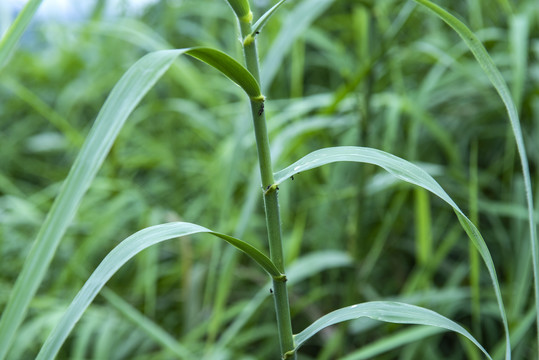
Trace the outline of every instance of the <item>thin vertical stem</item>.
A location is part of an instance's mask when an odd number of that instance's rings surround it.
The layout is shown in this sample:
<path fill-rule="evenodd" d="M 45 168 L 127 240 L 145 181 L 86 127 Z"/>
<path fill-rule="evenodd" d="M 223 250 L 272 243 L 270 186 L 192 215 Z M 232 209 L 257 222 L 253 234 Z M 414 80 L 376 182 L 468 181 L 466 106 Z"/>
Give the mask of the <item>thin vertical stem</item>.
<path fill-rule="evenodd" d="M 271 259 L 281 273 L 285 273 L 278 198 L 278 188 L 274 185 L 274 181 L 270 149 L 264 109 L 264 101 L 251 100 L 251 108 L 258 154 L 263 193 L 270 254 Z M 290 310 L 286 281 L 273 279 L 273 290 L 282 359 L 296 359 L 291 321 Z M 250 34 L 252 29 L 250 20 L 240 19 L 240 26 L 242 39 L 249 39 L 243 42 L 244 57 L 247 68 L 260 84 L 259 66 L 256 42 Z"/>
<path fill-rule="evenodd" d="M 472 328 L 477 339 L 481 340 L 481 318 L 480 308 L 481 304 L 480 299 L 480 255 L 476 247 L 471 242 L 469 243 L 470 281 L 471 302 L 472 310 Z M 478 166 L 478 143 L 475 138 L 471 144 L 469 166 L 470 188 L 469 186 L 470 219 L 479 229 L 478 191 L 479 193 Z M 471 350 L 475 353 L 476 358 L 480 358 L 478 349 Z"/>

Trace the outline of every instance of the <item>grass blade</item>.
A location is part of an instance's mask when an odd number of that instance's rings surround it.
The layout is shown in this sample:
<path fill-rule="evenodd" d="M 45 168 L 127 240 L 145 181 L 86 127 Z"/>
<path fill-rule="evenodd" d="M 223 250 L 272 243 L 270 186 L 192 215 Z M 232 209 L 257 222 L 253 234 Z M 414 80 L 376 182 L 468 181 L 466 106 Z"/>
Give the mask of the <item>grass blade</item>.
<path fill-rule="evenodd" d="M 380 150 L 370 148 L 347 146 L 316 150 L 284 169 L 275 174 L 275 187 L 295 174 L 327 164 L 341 161 L 373 164 L 381 167 L 394 176 L 409 183 L 419 186 L 431 192 L 452 206 L 462 226 L 480 253 L 490 274 L 497 300 L 506 336 L 507 345 L 510 345 L 507 319 L 500 288 L 499 283 L 492 258 L 485 242 L 478 230 L 437 182 L 426 172 L 414 164 Z M 510 346 L 507 356 L 510 360 Z"/>
<path fill-rule="evenodd" d="M 445 317 L 429 309 L 403 303 L 382 301 L 375 301 L 354 305 L 339 309 L 321 317 L 308 327 L 298 334 L 294 335 L 294 339 L 296 343 L 295 351 L 307 340 L 321 330 L 331 325 L 350 320 L 365 317 L 386 322 L 404 324 L 408 324 L 427 325 L 437 327 L 456 332 L 464 336 L 474 343 L 488 358 L 492 360 L 489 354 L 469 332 L 459 325 Z"/>
<path fill-rule="evenodd" d="M 167 240 L 199 233 L 208 233 L 225 240 L 254 259 L 260 265 L 272 276 L 280 275 L 275 266 L 267 257 L 251 245 L 240 240 L 223 234 L 217 233 L 198 225 L 189 223 L 177 222 L 153 226 L 142 230 L 125 239 L 107 255 L 86 282 L 47 339 L 36 359 L 51 359 L 55 357 L 67 337 L 84 312 L 106 283 L 127 261 L 143 250 L 153 245 Z"/>
<path fill-rule="evenodd" d="M 428 326 L 416 326 L 414 327 L 405 329 L 388 336 L 372 342 L 364 346 L 360 349 L 342 358 L 341 360 L 365 360 L 372 359 L 389 351 L 405 345 L 410 344 L 440 333 L 446 330 L 441 328 Z"/>
<path fill-rule="evenodd" d="M 415 226 L 416 255 L 417 263 L 421 266 L 425 267 L 431 258 L 432 260 L 432 250 L 433 246 L 432 241 L 432 228 L 431 230 L 432 218 L 430 212 L 430 203 L 428 194 L 424 189 L 416 188 L 414 193 Z"/>
<path fill-rule="evenodd" d="M 512 17 L 510 24 L 510 36 L 511 54 L 513 78 L 511 90 L 517 111 L 521 109 L 525 86 L 526 74 L 528 66 L 527 56 L 528 52 L 529 25 L 529 19 L 527 14 L 520 14 Z"/>
<path fill-rule="evenodd" d="M 22 321 L 29 303 L 36 291 L 44 276 L 61 238 L 73 218 L 83 196 L 89 187 L 121 128 L 129 115 L 141 99 L 164 73 L 181 51 L 174 50 L 152 53 L 142 58 L 128 70 L 114 88 L 103 106 L 89 135 L 67 177 L 52 207 L 35 240 L 21 272 L 16 282 L 0 321 L 0 359 L 4 358 L 8 350 L 14 334 Z"/>
<path fill-rule="evenodd" d="M 2 84 L 7 88 L 39 113 L 55 127 L 68 139 L 70 143 L 80 147 L 84 141 L 83 136 L 70 124 L 68 120 L 57 112 L 44 101 L 29 89 L 19 82 L 9 79 Z"/>
<path fill-rule="evenodd" d="M 133 323 L 136 326 L 140 328 L 157 343 L 161 344 L 165 348 L 169 350 L 180 359 L 189 359 L 194 357 L 194 354 L 182 345 L 172 336 L 162 328 L 144 315 L 140 313 L 137 309 L 128 303 L 109 289 L 105 288 L 100 292 L 114 308 Z"/>
<path fill-rule="evenodd" d="M 29 24 L 40 5 L 43 0 L 30 0 L 19 14 L 13 24 L 9 28 L 3 37 L 0 42 L 0 71 L 6 64 L 15 48 L 18 41 Z"/>
<path fill-rule="evenodd" d="M 539 248 L 534 219 L 533 214 L 534 209 L 531 182 L 527 156 L 520 124 L 518 112 L 508 87 L 503 77 L 497 68 L 494 62 L 482 44 L 472 31 L 463 23 L 444 9 L 437 5 L 427 0 L 413 0 L 434 13 L 458 33 L 473 54 L 490 81 L 498 93 L 506 108 L 517 146 L 520 158 L 524 180 L 525 190 L 528 209 L 528 217 L 532 254 L 535 292 L 535 304 L 537 316 L 536 324 L 537 326 L 537 342 L 539 343 L 539 262 Z M 507 346 L 506 357 L 510 357 L 510 353 L 509 334 L 506 334 Z"/>
<path fill-rule="evenodd" d="M 264 26 L 275 12 L 286 0 L 281 0 L 271 8 L 259 18 L 253 26 L 253 30 L 250 35 L 254 37 L 255 35 L 259 33 Z"/>
<path fill-rule="evenodd" d="M 275 76 L 281 68 L 283 59 L 286 54 L 290 49 L 294 41 L 305 32 L 305 29 L 324 11 L 333 3 L 333 0 L 304 0 L 293 9 L 288 16 L 282 29 L 278 36 L 273 43 L 266 56 L 262 65 L 261 78 L 261 83 L 265 88 L 269 88 Z"/>
<path fill-rule="evenodd" d="M 216 68 L 243 88 L 249 96 L 260 96 L 259 86 L 250 73 L 237 62 L 222 52 L 209 48 L 192 48 L 190 49 L 164 50 L 150 53 L 139 60 L 126 72 L 115 86 L 100 111 L 95 122 L 52 207 L 35 240 L 21 272 L 16 282 L 0 321 L 0 360 L 6 356 L 15 333 L 23 319 L 29 304 L 44 276 L 60 241 L 77 210 L 82 198 L 93 180 L 127 118 L 145 95 L 168 69 L 176 58 L 181 54 L 186 53 Z"/>
<path fill-rule="evenodd" d="M 189 49 L 186 53 L 189 55 L 202 61 L 222 72 L 226 76 L 237 84 L 248 94 L 250 98 L 259 98 L 262 96 L 258 83 L 249 71 L 246 69 L 238 62 L 229 56 L 222 52 L 211 48 L 203 47 Z"/>

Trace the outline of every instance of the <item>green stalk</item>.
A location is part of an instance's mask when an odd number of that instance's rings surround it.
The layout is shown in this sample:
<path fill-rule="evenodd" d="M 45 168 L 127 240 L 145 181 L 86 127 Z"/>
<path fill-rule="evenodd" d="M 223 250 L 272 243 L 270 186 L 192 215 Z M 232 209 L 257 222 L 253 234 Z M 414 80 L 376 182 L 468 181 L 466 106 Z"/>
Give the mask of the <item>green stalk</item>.
<path fill-rule="evenodd" d="M 251 99 L 251 107 L 262 183 L 266 221 L 271 259 L 281 273 L 285 273 L 278 198 L 278 188 L 274 184 L 274 180 L 268 135 L 266 123 L 263 99 Z M 286 283 L 286 276 L 281 279 L 273 278 L 273 291 L 277 320 L 281 353 L 283 359 L 296 359 L 290 313 L 289 302 Z M 240 20 L 241 35 L 244 40 L 243 49 L 246 67 L 260 84 L 259 65 L 256 44 L 252 31 L 252 16 L 242 16 Z"/>

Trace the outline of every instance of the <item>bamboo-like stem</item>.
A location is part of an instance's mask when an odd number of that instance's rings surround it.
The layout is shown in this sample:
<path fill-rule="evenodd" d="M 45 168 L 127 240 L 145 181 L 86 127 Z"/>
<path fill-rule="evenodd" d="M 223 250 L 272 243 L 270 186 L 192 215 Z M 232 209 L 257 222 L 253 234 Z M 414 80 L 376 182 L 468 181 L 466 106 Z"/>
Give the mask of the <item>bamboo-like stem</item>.
<path fill-rule="evenodd" d="M 280 272 L 285 275 L 283 250 L 278 199 L 278 188 L 274 185 L 274 181 L 270 149 L 264 109 L 264 100 L 251 100 L 251 108 L 258 154 L 263 193 L 270 252 L 270 257 Z M 289 302 L 286 283 L 286 277 L 285 281 L 273 279 L 273 291 L 277 321 L 282 359 L 296 359 L 290 313 Z M 251 21 L 240 19 L 240 26 L 242 39 L 249 37 L 249 41 L 244 41 L 243 48 L 246 67 L 260 84 L 259 65 L 255 39 L 250 36 L 252 29 Z"/>

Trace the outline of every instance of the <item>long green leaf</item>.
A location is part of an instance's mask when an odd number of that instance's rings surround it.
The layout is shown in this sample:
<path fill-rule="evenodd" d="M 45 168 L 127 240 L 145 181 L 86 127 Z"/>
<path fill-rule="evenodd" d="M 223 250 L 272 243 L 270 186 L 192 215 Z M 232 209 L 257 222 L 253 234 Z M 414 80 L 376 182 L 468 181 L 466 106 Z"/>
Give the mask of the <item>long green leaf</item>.
<path fill-rule="evenodd" d="M 261 96 L 261 92 L 258 83 L 249 71 L 244 68 L 241 64 L 229 56 L 222 52 L 211 48 L 200 47 L 190 49 L 185 53 L 204 62 L 216 68 L 237 84 L 252 98 L 257 98 Z"/>
<path fill-rule="evenodd" d="M 375 341 L 371 342 L 360 349 L 340 359 L 343 360 L 363 360 L 374 359 L 378 356 L 389 351 L 405 345 L 410 344 L 440 333 L 446 330 L 441 328 L 428 326 L 414 326 L 392 334 Z"/>
<path fill-rule="evenodd" d="M 195 356 L 191 351 L 179 343 L 173 336 L 140 312 L 133 306 L 114 293 L 112 290 L 106 288 L 102 288 L 101 293 L 112 306 L 125 317 L 131 321 L 157 343 L 162 345 L 163 348 L 171 351 L 179 359 L 191 359 Z"/>
<path fill-rule="evenodd" d="M 72 220 L 84 195 L 94 178 L 127 118 L 145 95 L 168 69 L 179 55 L 185 53 L 197 58 L 216 68 L 243 88 L 250 97 L 261 95 L 257 84 L 251 74 L 237 62 L 222 52 L 208 48 L 193 48 L 189 49 L 166 50 L 149 53 L 132 65 L 115 86 L 101 109 L 91 130 L 64 183 L 53 205 L 34 242 L 21 272 L 18 277 L 0 321 L 0 360 L 6 356 L 16 331 L 23 319 L 29 304 L 43 278 L 61 239 Z"/>
<path fill-rule="evenodd" d="M 437 182 L 427 173 L 417 166 L 405 160 L 377 149 L 347 146 L 322 149 L 312 152 L 286 168 L 274 174 L 275 185 L 278 185 L 295 174 L 327 164 L 337 162 L 355 162 L 373 164 L 381 167 L 396 177 L 407 182 L 421 187 L 436 195 L 450 205 L 455 211 L 462 226 L 482 256 L 490 275 L 493 285 L 506 335 L 506 342 L 509 347 L 508 354 L 510 360 L 510 348 L 508 324 L 505 309 L 497 276 L 492 258 L 485 242 L 478 230 Z"/>
<path fill-rule="evenodd" d="M 276 11 L 286 0 L 281 0 L 262 15 L 256 22 L 253 26 L 253 29 L 250 35 L 254 36 L 260 32 L 261 30 L 269 20 L 271 17 Z"/>
<path fill-rule="evenodd" d="M 245 253 L 253 259 L 272 276 L 279 276 L 280 274 L 272 261 L 254 247 L 247 243 L 227 235 L 218 233 L 198 225 L 189 223 L 177 222 L 153 226 L 142 230 L 125 239 L 106 256 L 87 281 L 72 302 L 57 325 L 47 339 L 36 359 L 53 359 L 69 334 L 84 312 L 106 283 L 123 265 L 141 251 L 153 245 L 167 240 L 199 233 L 209 233 L 226 241 Z"/>
<path fill-rule="evenodd" d="M 473 54 L 490 81 L 498 93 L 505 106 L 516 142 L 520 158 L 524 180 L 525 189 L 528 209 L 528 217 L 532 254 L 535 292 L 535 304 L 537 316 L 536 320 L 537 330 L 537 343 L 539 343 L 539 247 L 533 214 L 534 208 L 531 181 L 527 156 L 520 124 L 518 112 L 508 87 L 503 77 L 490 56 L 480 41 L 470 29 L 463 23 L 444 9 L 437 5 L 427 0 L 414 0 L 414 1 L 430 10 L 445 22 L 458 33 Z M 509 334 L 506 333 L 507 346 L 506 357 L 510 357 L 510 353 Z"/>
<path fill-rule="evenodd" d="M 18 41 L 29 24 L 40 5 L 43 0 L 29 0 L 23 9 L 19 14 L 14 22 L 7 31 L 0 41 L 0 71 L 6 64 L 14 50 Z"/>
<path fill-rule="evenodd" d="M 275 76 L 278 72 L 282 65 L 283 58 L 290 49 L 294 41 L 305 32 L 305 29 L 324 11 L 332 4 L 334 0 L 305 0 L 300 3 L 288 14 L 284 24 L 279 34 L 268 51 L 261 68 L 261 83 L 265 88 L 270 86 Z"/>
<path fill-rule="evenodd" d="M 382 301 L 374 301 L 341 308 L 321 317 L 308 327 L 298 334 L 294 335 L 296 350 L 306 341 L 321 330 L 331 325 L 346 321 L 363 317 L 386 322 L 404 324 L 412 324 L 433 326 L 456 332 L 464 336 L 474 343 L 489 359 L 493 360 L 488 353 L 481 345 L 469 332 L 459 325 L 445 317 L 429 309 L 403 303 Z"/>

